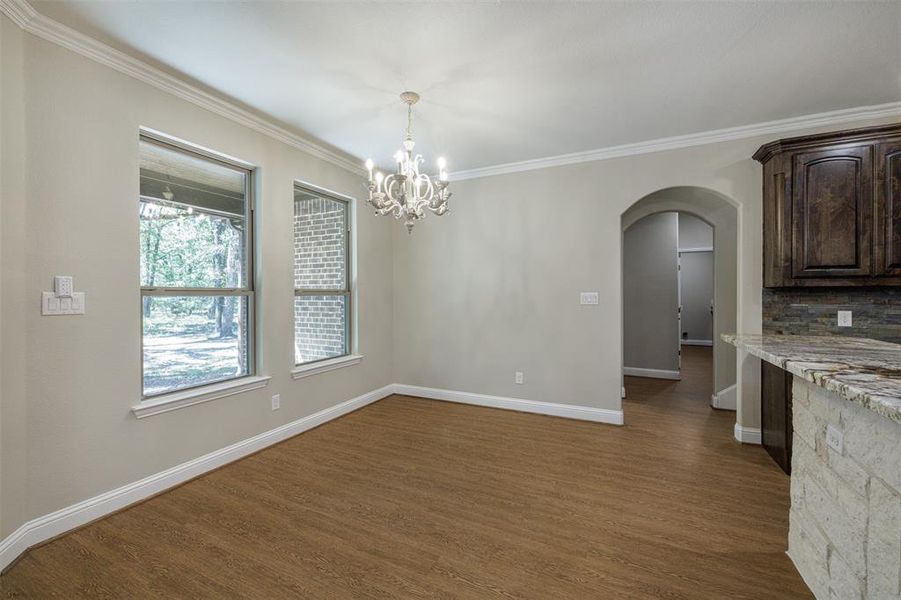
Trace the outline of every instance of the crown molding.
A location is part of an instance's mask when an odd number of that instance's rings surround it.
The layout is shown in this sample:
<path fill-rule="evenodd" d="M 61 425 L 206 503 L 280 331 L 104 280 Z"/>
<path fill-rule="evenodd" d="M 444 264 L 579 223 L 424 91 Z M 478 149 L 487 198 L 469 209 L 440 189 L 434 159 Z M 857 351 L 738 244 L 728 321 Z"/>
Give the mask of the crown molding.
<path fill-rule="evenodd" d="M 25 0 L 0 0 L 0 11 L 27 32 L 59 45 L 270 137 L 356 174 L 363 174 L 362 159 L 335 150 L 261 117 L 219 96 L 215 95 L 41 14 Z M 888 117 L 901 117 L 901 101 L 885 104 L 838 110 L 742 126 L 671 137 L 471 169 L 450 173 L 450 180 L 455 181 L 652 153 L 773 134 L 779 134 L 806 129 Z"/>
<path fill-rule="evenodd" d="M 450 174 L 450 180 L 455 181 L 521 172 L 559 166 L 631 156 L 749 138 L 764 135 L 785 133 L 804 129 L 835 125 L 870 119 L 889 117 L 901 117 L 901 101 L 884 104 L 838 110 L 754 124 L 670 137 L 591 150 L 459 171 Z"/>
<path fill-rule="evenodd" d="M 180 79 L 162 70 L 62 24 L 38 12 L 25 0 L 0 0 L 0 11 L 25 31 L 43 39 L 56 44 L 203 108 L 300 150 L 359 175 L 364 173 L 362 160 L 350 155 L 339 152 L 261 117 L 231 102 Z"/>
<path fill-rule="evenodd" d="M 25 29 L 30 22 L 35 18 L 36 12 L 28 3 L 22 0 L 0 0 L 0 10 L 21 28 Z"/>

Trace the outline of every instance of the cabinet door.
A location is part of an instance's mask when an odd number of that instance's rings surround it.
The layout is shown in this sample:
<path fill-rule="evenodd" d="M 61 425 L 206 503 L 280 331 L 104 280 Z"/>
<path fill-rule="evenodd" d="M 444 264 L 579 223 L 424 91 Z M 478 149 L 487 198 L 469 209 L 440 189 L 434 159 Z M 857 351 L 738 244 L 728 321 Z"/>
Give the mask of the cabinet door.
<path fill-rule="evenodd" d="M 763 171 L 763 271 L 764 287 L 780 287 L 790 283 L 791 277 L 791 181 L 791 177 L 786 175 L 786 162 L 781 154 L 773 157 L 764 164 Z"/>
<path fill-rule="evenodd" d="M 786 371 L 765 361 L 761 361 L 761 444 L 785 473 L 790 474 L 791 468 L 791 456 L 793 435 L 792 416 L 792 375 Z"/>
<path fill-rule="evenodd" d="M 876 275 L 901 276 L 901 140 L 895 140 L 877 145 L 876 152 L 877 156 L 875 241 Z"/>
<path fill-rule="evenodd" d="M 793 159 L 792 263 L 792 276 L 798 278 L 818 278 L 868 276 L 872 275 L 873 146 L 868 145 L 828 149 L 797 154 Z"/>

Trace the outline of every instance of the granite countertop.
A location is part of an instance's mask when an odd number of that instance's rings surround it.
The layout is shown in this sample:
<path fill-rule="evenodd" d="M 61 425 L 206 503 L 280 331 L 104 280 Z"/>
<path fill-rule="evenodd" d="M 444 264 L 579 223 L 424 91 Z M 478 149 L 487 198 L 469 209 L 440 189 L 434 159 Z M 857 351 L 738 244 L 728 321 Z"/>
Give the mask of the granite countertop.
<path fill-rule="evenodd" d="M 901 424 L 901 345 L 869 339 L 838 336 L 752 335 L 734 334 L 723 334 L 722 339 L 731 344 L 810 382 L 832 391 L 875 412 Z"/>

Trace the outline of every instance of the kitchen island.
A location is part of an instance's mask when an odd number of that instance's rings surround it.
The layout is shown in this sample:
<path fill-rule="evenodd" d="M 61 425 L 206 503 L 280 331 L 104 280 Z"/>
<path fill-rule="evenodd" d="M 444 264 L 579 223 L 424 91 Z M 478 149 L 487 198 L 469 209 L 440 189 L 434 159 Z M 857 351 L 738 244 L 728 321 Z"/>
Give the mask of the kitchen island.
<path fill-rule="evenodd" d="M 794 375 L 792 386 L 792 412 L 791 505 L 788 553 L 817 599 L 901 599 L 901 345 L 867 339 L 832 336 L 724 335 L 723 340 Z"/>

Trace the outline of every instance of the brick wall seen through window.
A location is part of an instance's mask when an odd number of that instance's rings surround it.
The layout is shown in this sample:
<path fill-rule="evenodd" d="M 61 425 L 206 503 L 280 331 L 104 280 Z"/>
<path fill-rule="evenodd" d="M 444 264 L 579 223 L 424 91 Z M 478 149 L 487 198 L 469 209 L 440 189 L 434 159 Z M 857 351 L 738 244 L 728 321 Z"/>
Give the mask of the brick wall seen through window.
<path fill-rule="evenodd" d="M 295 363 L 302 364 L 348 354 L 348 312 L 350 299 L 348 277 L 348 206 L 345 201 L 325 197 L 297 187 L 295 194 L 294 234 L 295 324 Z"/>

